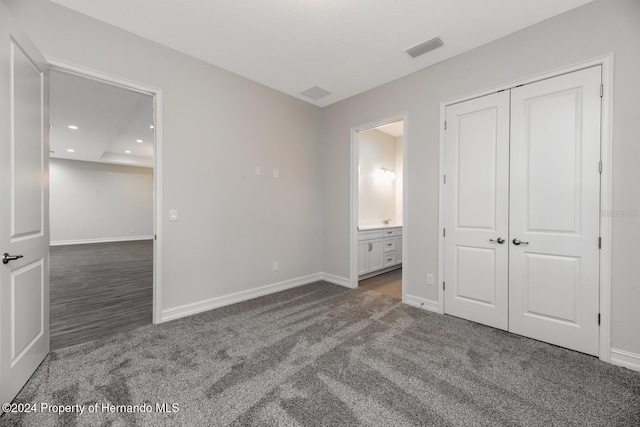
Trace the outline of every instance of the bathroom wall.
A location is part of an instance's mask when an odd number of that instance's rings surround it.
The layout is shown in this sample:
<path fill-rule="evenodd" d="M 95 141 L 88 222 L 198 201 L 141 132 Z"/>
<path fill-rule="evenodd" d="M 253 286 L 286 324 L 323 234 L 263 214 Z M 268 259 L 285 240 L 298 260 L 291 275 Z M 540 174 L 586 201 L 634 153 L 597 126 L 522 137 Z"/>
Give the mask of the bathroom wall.
<path fill-rule="evenodd" d="M 401 223 L 401 209 L 399 216 L 397 208 L 398 191 L 397 184 L 397 166 L 398 162 L 396 137 L 389 135 L 378 130 L 372 129 L 358 134 L 359 154 L 359 175 L 358 208 L 359 225 L 370 225 L 381 224 L 386 219 L 391 219 L 393 223 Z M 392 179 L 389 175 L 384 173 L 382 167 L 396 172 L 396 178 Z M 400 157 L 400 165 L 403 158 Z"/>

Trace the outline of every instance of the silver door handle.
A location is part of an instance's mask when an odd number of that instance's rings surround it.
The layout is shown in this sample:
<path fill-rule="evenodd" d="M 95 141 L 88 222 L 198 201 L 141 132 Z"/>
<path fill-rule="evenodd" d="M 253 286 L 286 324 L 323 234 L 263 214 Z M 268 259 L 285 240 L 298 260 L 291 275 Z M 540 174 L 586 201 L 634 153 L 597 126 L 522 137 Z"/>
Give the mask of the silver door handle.
<path fill-rule="evenodd" d="M 11 261 L 23 258 L 23 255 L 11 255 L 7 253 L 4 253 L 2 259 L 3 264 L 7 264 Z"/>
<path fill-rule="evenodd" d="M 505 241 L 505 239 L 501 237 L 498 237 L 498 238 L 494 240 L 495 239 L 489 239 L 490 242 L 497 242 L 499 244 L 503 244 Z"/>
<path fill-rule="evenodd" d="M 527 245 L 530 243 L 528 242 L 522 241 L 517 238 L 516 238 L 512 240 L 513 244 L 517 246 L 520 245 Z"/>

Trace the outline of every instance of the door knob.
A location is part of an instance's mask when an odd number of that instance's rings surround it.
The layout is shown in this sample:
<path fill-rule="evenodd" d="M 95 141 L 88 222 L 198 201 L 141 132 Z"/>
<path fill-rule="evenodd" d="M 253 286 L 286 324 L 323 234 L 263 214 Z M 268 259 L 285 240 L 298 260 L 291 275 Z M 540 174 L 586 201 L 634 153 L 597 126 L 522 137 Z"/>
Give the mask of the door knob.
<path fill-rule="evenodd" d="M 499 244 L 503 244 L 505 241 L 505 239 L 501 237 L 496 238 L 498 239 L 489 239 L 489 241 L 493 242 L 497 242 Z"/>
<path fill-rule="evenodd" d="M 522 241 L 517 238 L 516 238 L 512 240 L 513 244 L 517 246 L 520 245 L 527 245 L 530 243 L 528 242 Z"/>
<path fill-rule="evenodd" d="M 22 258 L 23 258 L 23 255 L 11 255 L 7 253 L 4 253 L 2 259 L 3 264 L 8 264 L 10 261 L 15 260 Z"/>

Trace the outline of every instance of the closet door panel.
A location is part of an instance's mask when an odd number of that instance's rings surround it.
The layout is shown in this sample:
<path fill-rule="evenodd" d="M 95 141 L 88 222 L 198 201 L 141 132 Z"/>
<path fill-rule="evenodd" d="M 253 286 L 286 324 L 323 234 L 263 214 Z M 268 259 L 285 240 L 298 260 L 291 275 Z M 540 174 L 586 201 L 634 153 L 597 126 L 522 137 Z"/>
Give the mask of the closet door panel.
<path fill-rule="evenodd" d="M 600 156 L 600 67 L 595 67 L 512 89 L 510 160 L 510 200 L 509 331 L 590 354 L 598 354 L 599 250 L 598 246 L 600 182 L 599 164 Z"/>
<path fill-rule="evenodd" d="M 446 154 L 445 172 L 447 177 L 444 200 L 445 226 L 445 313 L 503 329 L 508 328 L 508 244 L 497 242 L 498 238 L 508 239 L 508 228 L 509 96 L 509 92 L 502 92 L 447 107 Z"/>

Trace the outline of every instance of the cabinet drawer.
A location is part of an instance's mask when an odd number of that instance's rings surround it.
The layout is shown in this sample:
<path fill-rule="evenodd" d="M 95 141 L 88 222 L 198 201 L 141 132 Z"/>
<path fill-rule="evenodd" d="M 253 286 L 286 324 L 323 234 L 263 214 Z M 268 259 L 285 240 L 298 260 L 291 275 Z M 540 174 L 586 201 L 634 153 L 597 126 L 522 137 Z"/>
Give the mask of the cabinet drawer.
<path fill-rule="evenodd" d="M 358 241 L 374 239 L 379 239 L 383 237 L 383 232 L 380 230 L 376 230 L 374 231 L 370 231 L 358 232 Z"/>
<path fill-rule="evenodd" d="M 396 249 L 396 244 L 395 237 L 391 237 L 393 238 L 385 238 L 383 241 L 383 248 L 384 252 L 393 251 L 397 250 Z"/>
<path fill-rule="evenodd" d="M 383 263 L 384 267 L 391 266 L 395 264 L 396 263 L 395 258 L 395 252 L 387 252 L 389 253 L 384 253 Z"/>
<path fill-rule="evenodd" d="M 384 237 L 389 237 L 395 235 L 395 229 L 385 229 L 387 230 L 383 230 L 383 233 Z"/>

